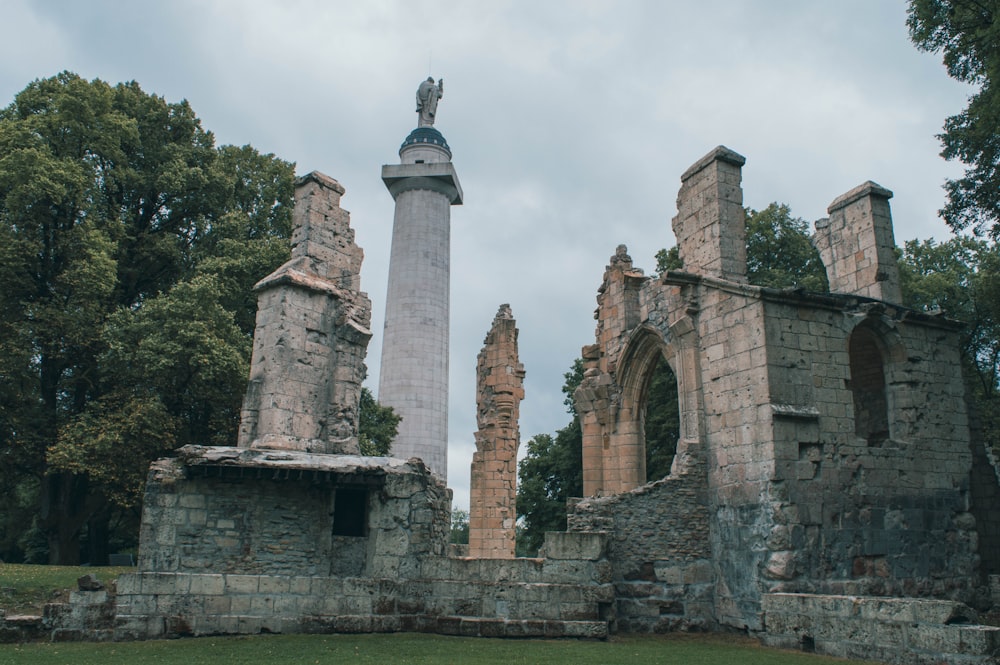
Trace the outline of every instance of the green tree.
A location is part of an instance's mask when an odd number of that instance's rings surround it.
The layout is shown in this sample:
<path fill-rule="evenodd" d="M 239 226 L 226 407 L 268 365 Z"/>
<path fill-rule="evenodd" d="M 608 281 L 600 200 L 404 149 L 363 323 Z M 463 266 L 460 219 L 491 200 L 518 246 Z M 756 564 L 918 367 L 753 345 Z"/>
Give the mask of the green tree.
<path fill-rule="evenodd" d="M 287 258 L 294 165 L 245 147 L 216 147 L 187 102 L 169 103 L 145 92 L 134 82 L 114 86 L 68 73 L 30 83 L 0 115 L 0 472 L 6 499 L 35 487 L 37 524 L 46 537 L 50 563 L 76 563 L 81 533 L 88 533 L 91 560 L 101 560 L 115 512 L 135 511 L 149 460 L 184 443 L 224 443 L 234 441 L 249 358 L 255 308 L 251 285 Z M 3 525 L 26 533 L 30 524 Z"/>
<path fill-rule="evenodd" d="M 571 396 L 583 379 L 583 359 L 577 359 L 568 373 L 564 374 L 564 403 L 572 417 L 571 422 L 556 433 L 555 437 L 547 434 L 539 434 L 528 440 L 526 455 L 518 464 L 519 478 L 516 501 L 518 516 L 523 528 L 519 534 L 516 547 L 519 556 L 534 556 L 543 542 L 545 531 L 561 531 L 566 529 L 566 499 L 582 496 L 582 434 Z"/>
<path fill-rule="evenodd" d="M 826 272 L 819 253 L 812 244 L 808 224 L 805 220 L 791 216 L 789 205 L 773 202 L 761 210 L 744 208 L 747 249 L 747 277 L 750 284 L 774 288 L 791 288 L 796 287 L 815 292 L 827 292 L 829 288 Z M 657 272 L 684 269 L 678 247 L 674 246 L 669 249 L 661 249 L 656 253 Z"/>
<path fill-rule="evenodd" d="M 451 525 L 449 542 L 453 544 L 469 544 L 469 512 L 458 508 L 452 510 L 451 519 Z"/>
<path fill-rule="evenodd" d="M 746 208 L 747 264 L 747 280 L 754 285 L 775 288 L 799 287 L 812 292 L 827 292 L 829 288 L 825 268 L 818 252 L 811 242 L 808 223 L 792 216 L 789 206 L 773 202 L 761 211 Z"/>
<path fill-rule="evenodd" d="M 648 391 L 646 413 L 644 422 L 645 440 L 646 474 L 647 481 L 657 480 L 669 476 L 677 444 L 680 437 L 680 421 L 677 379 L 666 360 L 660 358 L 654 371 Z"/>
<path fill-rule="evenodd" d="M 955 232 L 970 229 L 977 235 L 987 233 L 995 240 L 1000 239 L 1000 101 L 1000 0 L 910 0 L 907 23 L 912 41 L 922 51 L 942 53 L 945 66 L 950 76 L 975 87 L 967 106 L 961 113 L 946 119 L 943 133 L 938 136 L 943 146 L 942 156 L 948 160 L 959 159 L 967 168 L 962 178 L 946 181 L 947 203 L 940 213 Z"/>
<path fill-rule="evenodd" d="M 366 387 L 362 387 L 359 408 L 359 442 L 362 455 L 371 456 L 388 456 L 393 441 L 398 433 L 398 425 L 403 418 L 396 414 L 392 407 L 380 405 Z"/>
<path fill-rule="evenodd" d="M 933 240 L 906 242 L 899 258 L 904 304 L 915 309 L 931 312 L 939 311 L 966 324 L 962 334 L 964 364 L 967 374 L 972 380 L 973 396 L 980 401 L 980 413 L 999 413 L 1000 405 L 1000 248 L 988 242 L 964 236 L 957 236 L 946 242 L 938 243 Z"/>

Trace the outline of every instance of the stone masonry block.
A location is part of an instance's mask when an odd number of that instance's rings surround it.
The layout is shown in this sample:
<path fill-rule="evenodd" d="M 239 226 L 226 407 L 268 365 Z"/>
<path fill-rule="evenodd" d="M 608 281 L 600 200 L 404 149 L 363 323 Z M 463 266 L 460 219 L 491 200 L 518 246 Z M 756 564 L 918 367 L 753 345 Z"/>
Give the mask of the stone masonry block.
<path fill-rule="evenodd" d="M 546 532 L 543 548 L 544 557 L 555 560 L 572 560 L 595 561 L 605 558 L 607 549 L 607 533 Z"/>

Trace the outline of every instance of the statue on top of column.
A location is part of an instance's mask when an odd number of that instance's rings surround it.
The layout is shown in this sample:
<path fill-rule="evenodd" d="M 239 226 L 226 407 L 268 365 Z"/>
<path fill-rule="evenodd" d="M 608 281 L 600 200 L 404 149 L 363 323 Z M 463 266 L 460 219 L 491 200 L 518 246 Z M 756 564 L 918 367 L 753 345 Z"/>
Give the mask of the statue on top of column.
<path fill-rule="evenodd" d="M 435 84 L 433 77 L 428 77 L 425 81 L 421 83 L 416 93 L 416 102 L 417 106 L 416 110 L 419 114 L 418 127 L 433 126 L 437 108 L 438 100 L 443 97 L 443 79 L 439 79 Z"/>

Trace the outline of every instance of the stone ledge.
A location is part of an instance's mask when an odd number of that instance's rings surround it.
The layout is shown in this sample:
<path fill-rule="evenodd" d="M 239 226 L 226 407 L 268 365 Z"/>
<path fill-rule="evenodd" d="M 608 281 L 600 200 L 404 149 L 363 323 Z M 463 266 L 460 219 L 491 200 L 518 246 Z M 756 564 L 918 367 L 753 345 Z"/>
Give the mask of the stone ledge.
<path fill-rule="evenodd" d="M 1000 628 L 974 624 L 979 619 L 974 610 L 957 601 L 926 599 L 776 593 L 762 595 L 762 606 L 766 629 L 761 638 L 766 645 L 790 648 L 799 648 L 835 656 L 875 658 L 891 664 L 939 663 L 995 665 L 1000 654 Z"/>

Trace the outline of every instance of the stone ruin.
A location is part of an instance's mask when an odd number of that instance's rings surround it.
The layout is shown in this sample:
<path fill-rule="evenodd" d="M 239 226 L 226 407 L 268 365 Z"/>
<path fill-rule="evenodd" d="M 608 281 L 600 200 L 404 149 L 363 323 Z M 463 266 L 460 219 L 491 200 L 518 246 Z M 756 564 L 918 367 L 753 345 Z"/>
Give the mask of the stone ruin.
<path fill-rule="evenodd" d="M 517 453 L 520 441 L 518 422 L 520 401 L 524 398 L 523 381 L 526 372 L 518 357 L 516 324 L 509 305 L 505 304 L 500 307 L 478 357 L 477 370 L 477 420 L 479 428 L 475 436 L 477 450 L 474 454 L 471 469 L 468 555 L 477 558 L 511 558 L 515 556 Z"/>
<path fill-rule="evenodd" d="M 901 307 L 888 201 L 892 193 L 869 182 L 836 199 L 815 234 L 833 292 L 827 295 L 752 286 L 747 282 L 741 182 L 743 157 L 720 146 L 683 173 L 674 225 L 684 269 L 649 277 L 634 266 L 624 246 L 614 252 L 598 294 L 596 341 L 583 349 L 586 377 L 574 396 L 583 432 L 584 498 L 571 502 L 566 532 L 548 534 L 538 558 L 508 558 L 523 369 L 517 360 L 515 323 L 502 306 L 479 359 L 479 428 L 474 473 L 477 556 L 448 556 L 450 493 L 419 461 L 356 456 L 357 407 L 370 307 L 356 280 L 362 256 L 338 201 L 344 189 L 318 173 L 298 181 L 296 256 L 258 286 L 261 308 L 239 448 L 182 448 L 177 457 L 153 463 L 147 486 L 137 573 L 119 578 L 115 625 L 117 639 L 229 633 L 422 631 L 481 636 L 583 636 L 685 630 L 740 630 L 775 645 L 896 663 L 995 663 L 1000 651 L 1000 628 L 978 624 L 978 612 L 1000 604 L 995 534 L 997 472 L 970 431 L 959 358 L 959 323 Z M 645 478 L 643 426 L 649 382 L 661 357 L 677 376 L 682 431 L 668 477 Z"/>

